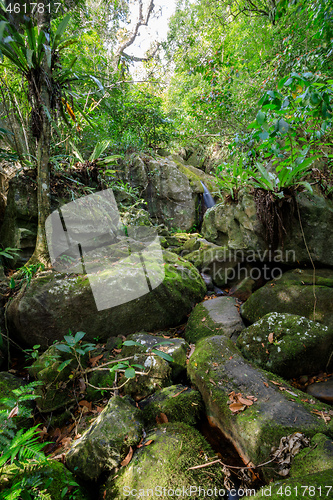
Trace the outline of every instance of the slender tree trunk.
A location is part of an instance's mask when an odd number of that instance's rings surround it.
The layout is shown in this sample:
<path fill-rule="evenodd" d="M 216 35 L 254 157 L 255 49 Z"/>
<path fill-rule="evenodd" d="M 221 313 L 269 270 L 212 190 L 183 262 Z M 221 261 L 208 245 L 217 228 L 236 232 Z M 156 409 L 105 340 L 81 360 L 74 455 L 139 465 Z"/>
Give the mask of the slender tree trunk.
<path fill-rule="evenodd" d="M 45 228 L 45 222 L 50 212 L 50 170 L 49 165 L 51 132 L 50 113 L 51 68 L 49 67 L 45 54 L 42 64 L 42 69 L 39 100 L 40 104 L 40 112 L 42 120 L 41 134 L 37 141 L 37 191 L 38 213 L 38 218 L 37 237 L 35 250 L 28 264 L 40 262 L 47 266 L 50 264 L 49 254 L 47 244 Z M 38 22 L 39 28 L 50 35 L 50 15 L 48 8 L 49 0 L 43 0 L 44 6 L 44 11 L 38 13 Z"/>

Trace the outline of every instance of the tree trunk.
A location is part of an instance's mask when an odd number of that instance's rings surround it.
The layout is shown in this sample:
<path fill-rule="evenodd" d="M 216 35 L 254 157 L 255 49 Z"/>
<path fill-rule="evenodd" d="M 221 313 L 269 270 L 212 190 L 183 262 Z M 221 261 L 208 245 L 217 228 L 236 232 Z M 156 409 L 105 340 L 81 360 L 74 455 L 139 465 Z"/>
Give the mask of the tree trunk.
<path fill-rule="evenodd" d="M 33 254 L 28 263 L 29 264 L 42 263 L 47 266 L 51 264 L 47 244 L 45 228 L 45 222 L 50 212 L 50 170 L 49 165 L 51 132 L 50 113 L 51 69 L 47 62 L 45 54 L 42 65 L 42 70 L 39 99 L 40 109 L 39 111 L 42 118 L 42 124 L 40 136 L 37 140 L 37 191 L 38 213 L 38 222 L 36 246 Z M 43 12 L 38 12 L 38 18 L 37 18 L 39 29 L 50 35 L 50 14 L 48 10 L 49 0 L 43 0 L 44 6 Z"/>

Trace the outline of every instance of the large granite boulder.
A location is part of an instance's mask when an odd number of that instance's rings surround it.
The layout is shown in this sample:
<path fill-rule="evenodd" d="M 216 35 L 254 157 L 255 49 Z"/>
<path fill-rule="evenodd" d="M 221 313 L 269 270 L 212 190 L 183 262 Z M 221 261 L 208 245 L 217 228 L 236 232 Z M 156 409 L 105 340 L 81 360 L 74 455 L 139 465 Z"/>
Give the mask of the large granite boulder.
<path fill-rule="evenodd" d="M 34 250 L 37 232 L 37 219 L 38 215 L 37 206 L 37 197 L 35 187 L 31 179 L 28 175 L 24 176 L 20 175 L 12 178 L 9 183 L 9 188 L 7 198 L 7 204 L 0 233 L 0 240 L 3 248 L 8 247 L 20 249 L 19 256 L 10 261 L 11 266 L 15 267 L 24 265 L 31 256 Z"/>
<path fill-rule="evenodd" d="M 276 313 L 269 313 L 252 325 L 241 332 L 237 340 L 237 345 L 246 359 L 267 370 L 289 379 L 306 374 L 313 374 L 321 371 L 330 371 L 331 354 L 333 350 L 333 329 L 321 324 L 296 315 Z"/>
<path fill-rule="evenodd" d="M 285 273 L 278 279 L 269 282 L 263 287 L 254 292 L 244 304 L 241 309 L 241 314 L 246 322 L 253 323 L 257 321 L 265 315 L 272 312 L 295 314 L 316 321 L 333 328 L 333 278 L 332 271 L 328 269 L 322 269 L 316 270 L 315 277 L 312 270 L 295 269 Z"/>
<path fill-rule="evenodd" d="M 283 239 L 283 244 L 273 251 L 265 241 L 265 229 L 257 214 L 257 208 L 253 195 L 245 191 L 240 193 L 238 203 L 222 202 L 206 212 L 202 229 L 203 236 L 208 240 L 231 250 L 241 250 L 244 254 L 244 260 L 251 258 L 256 255 L 257 260 L 263 260 L 278 263 L 294 264 L 297 262 L 310 264 L 310 260 L 301 229 L 297 210 L 290 209 L 289 214 L 285 217 L 284 224 L 286 232 Z M 305 239 L 313 261 L 323 266 L 333 266 L 333 202 L 318 193 L 313 195 L 302 193 L 296 195 Z"/>
<path fill-rule="evenodd" d="M 163 223 L 170 228 L 179 228 L 183 230 L 189 230 L 198 220 L 196 209 L 198 205 L 199 197 L 203 192 L 202 181 L 213 194 L 217 194 L 216 184 L 213 177 L 206 174 L 199 169 L 184 163 L 180 157 L 174 155 L 167 157 L 141 155 L 127 160 L 123 168 L 123 175 L 125 179 L 132 186 L 140 189 L 147 203 L 147 209 L 152 219 L 159 223 Z"/>
<path fill-rule="evenodd" d="M 161 158 L 155 159 L 149 156 L 143 157 L 138 156 L 131 162 L 127 162 L 125 166 L 125 177 L 131 181 L 131 185 L 137 187 L 144 192 L 144 196 L 147 203 L 147 208 L 152 219 L 159 223 L 163 223 L 168 227 L 180 228 L 184 230 L 190 229 L 194 224 L 196 220 L 195 207 L 195 198 L 188 179 L 184 173 L 182 173 L 174 162 L 168 158 Z"/>
<path fill-rule="evenodd" d="M 141 492 L 141 496 L 154 497 L 148 492 L 155 492 L 156 496 L 163 498 L 185 498 L 189 497 L 195 500 L 205 497 L 204 489 L 210 497 L 214 494 L 210 492 L 217 492 L 215 498 L 223 498 L 226 492 L 223 484 L 224 476 L 221 465 L 207 465 L 214 455 L 213 451 L 200 433 L 195 429 L 186 424 L 178 422 L 176 423 L 167 423 L 148 433 L 141 447 L 135 451 L 129 464 L 121 468 L 117 474 L 110 476 L 106 483 L 101 489 L 101 499 L 125 500 L 132 491 L 135 496 Z M 206 467 L 190 470 L 192 466 L 206 465 Z"/>
<path fill-rule="evenodd" d="M 185 337 L 188 342 L 194 343 L 202 338 L 214 335 L 219 335 L 223 334 L 235 341 L 244 327 L 244 325 L 238 310 L 236 300 L 231 297 L 218 297 L 216 298 L 204 301 L 196 306 L 189 317 L 185 332 Z"/>
<path fill-rule="evenodd" d="M 138 444 L 142 436 L 143 430 L 143 425 L 141 419 L 141 412 L 125 398 L 117 396 L 110 399 L 107 405 L 104 409 L 79 439 L 75 441 L 71 448 L 66 455 L 66 464 L 69 469 L 77 474 L 85 480 L 97 480 L 103 472 L 109 472 L 118 467 L 127 454 L 131 446 Z"/>
<path fill-rule="evenodd" d="M 7 308 L 8 327 L 11 335 L 15 336 L 18 341 L 32 346 L 36 344 L 47 347 L 67 334 L 69 329 L 73 332 L 82 331 L 86 333 L 85 340 L 92 341 L 97 335 L 102 342 L 112 336 L 125 335 L 142 330 L 164 329 L 181 323 L 194 305 L 202 299 L 206 291 L 206 287 L 200 275 L 194 266 L 171 252 L 163 252 L 165 276 L 163 282 L 150 292 L 135 299 L 107 309 L 98 310 L 93 296 L 88 277 L 84 275 L 69 275 L 50 271 L 41 273 L 31 281 L 30 285 L 23 287 Z M 123 266 L 108 269 L 108 278 L 114 276 L 118 286 L 117 295 L 126 296 L 129 281 L 136 287 L 142 276 L 142 270 L 124 264 Z M 103 273 L 96 272 L 96 279 L 103 279 Z M 118 279 L 125 275 L 124 283 Z"/>
<path fill-rule="evenodd" d="M 188 372 L 192 382 L 199 390 L 203 397 L 209 419 L 231 440 L 246 463 L 257 465 L 266 462 L 269 458 L 272 447 L 278 446 L 281 437 L 287 436 L 296 431 L 302 432 L 309 437 L 319 432 L 333 435 L 333 423 L 329 415 L 330 407 L 323 404 L 311 404 L 305 394 L 291 386 L 285 381 L 270 373 L 253 366 L 244 359 L 232 341 L 225 336 L 213 336 L 200 341 L 190 359 L 188 367 Z M 268 480 L 272 475 L 272 463 L 267 468 L 263 467 L 263 475 Z M 323 418 L 324 414 L 327 418 L 327 423 Z"/>

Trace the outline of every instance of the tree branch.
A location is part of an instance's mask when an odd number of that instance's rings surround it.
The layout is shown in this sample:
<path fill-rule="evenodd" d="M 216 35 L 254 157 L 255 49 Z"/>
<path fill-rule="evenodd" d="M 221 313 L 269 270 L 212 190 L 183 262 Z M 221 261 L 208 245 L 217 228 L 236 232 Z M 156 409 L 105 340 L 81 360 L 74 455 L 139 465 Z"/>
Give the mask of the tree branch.
<path fill-rule="evenodd" d="M 152 59 L 157 52 L 159 48 L 160 44 L 157 44 L 152 53 L 151 53 L 146 57 L 139 57 L 127 54 L 126 53 L 122 51 L 121 55 L 128 59 L 132 61 L 139 62 L 146 62 Z"/>
<path fill-rule="evenodd" d="M 139 15 L 136 23 L 133 30 L 130 34 L 128 40 L 121 45 L 117 51 L 116 56 L 116 63 L 117 65 L 122 54 L 124 56 L 124 50 L 134 43 L 136 37 L 137 37 L 140 26 L 147 26 L 149 21 L 150 16 L 154 8 L 154 0 L 150 0 L 147 9 L 146 14 L 147 15 L 143 16 L 143 0 L 139 0 Z"/>

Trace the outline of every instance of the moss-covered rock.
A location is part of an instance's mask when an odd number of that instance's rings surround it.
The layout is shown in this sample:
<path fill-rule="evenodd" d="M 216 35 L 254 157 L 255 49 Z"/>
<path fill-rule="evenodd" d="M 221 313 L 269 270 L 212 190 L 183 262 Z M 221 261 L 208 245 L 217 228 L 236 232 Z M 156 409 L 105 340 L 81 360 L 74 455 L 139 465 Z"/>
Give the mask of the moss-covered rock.
<path fill-rule="evenodd" d="M 24 481 L 23 491 L 26 493 L 29 491 L 29 487 L 36 485 L 35 495 L 42 491 L 48 494 L 52 500 L 61 500 L 68 495 L 63 492 L 66 488 L 72 500 L 89 500 L 90 496 L 84 487 L 78 484 L 76 477 L 60 462 L 54 460 L 50 460 L 45 464 L 32 465 L 27 465 L 25 469 L 20 470 L 17 466 L 13 465 L 8 466 L 3 469 L 0 478 L 0 489 L 4 488 L 9 489 L 14 482 Z"/>
<path fill-rule="evenodd" d="M 75 391 L 73 391 L 73 383 L 69 378 L 72 371 L 76 369 L 78 365 L 76 361 L 70 354 L 59 350 L 53 345 L 44 352 L 29 368 L 29 374 L 44 384 L 37 387 L 34 393 L 39 396 L 36 401 L 39 411 L 44 412 L 50 412 L 60 409 L 73 402 L 76 398 Z M 61 364 L 68 360 L 72 360 L 63 370 L 58 371 Z"/>
<path fill-rule="evenodd" d="M 37 201 L 37 194 L 34 185 L 31 180 L 23 175 L 18 175 L 10 179 L 7 200 L 7 204 L 3 221 L 1 226 L 0 239 L 3 248 L 9 247 L 21 249 L 19 253 L 11 262 L 11 266 L 14 268 L 24 265 L 30 257 L 34 251 L 37 232 L 37 220 L 38 216 Z"/>
<path fill-rule="evenodd" d="M 143 417 L 145 424 L 148 428 L 155 427 L 160 414 L 163 413 L 167 418 L 169 422 L 182 422 L 190 425 L 195 426 L 202 417 L 204 408 L 203 401 L 200 392 L 189 387 L 180 384 L 167 387 L 156 392 L 152 396 L 140 402 L 140 407 L 143 411 Z"/>
<path fill-rule="evenodd" d="M 302 478 L 308 474 L 312 474 L 318 472 L 329 469 L 333 469 L 333 441 L 325 435 L 321 433 L 318 433 L 311 439 L 310 448 L 306 448 L 300 451 L 295 457 L 293 461 L 290 473 L 290 477 L 298 477 Z"/>
<path fill-rule="evenodd" d="M 224 490 L 222 468 L 218 463 L 201 469 L 189 470 L 190 467 L 207 463 L 215 455 L 208 444 L 198 431 L 183 423 L 168 423 L 149 433 L 146 438 L 146 442 L 152 441 L 151 443 L 136 450 L 130 463 L 119 471 L 116 477 L 111 476 L 101 490 L 101 498 L 120 500 L 126 499 L 132 490 L 135 497 L 141 496 L 147 498 L 152 498 L 158 495 L 162 498 L 167 498 L 176 496 L 180 498 L 187 498 L 191 487 L 190 498 L 197 500 L 203 497 L 202 489 L 199 493 L 199 487 L 210 491 L 216 488 L 215 497 L 223 497 Z"/>
<path fill-rule="evenodd" d="M 243 318 L 250 323 L 257 321 L 265 315 L 272 312 L 295 314 L 324 324 L 333 328 L 333 279 L 331 270 L 320 269 L 316 271 L 315 282 L 315 288 L 313 285 L 313 272 L 309 270 L 297 269 L 284 273 L 281 278 L 272 281 L 252 294 L 250 298 L 243 304 L 241 311 Z"/>
<path fill-rule="evenodd" d="M 158 356 L 139 354 L 134 354 L 133 363 L 142 366 L 141 374 L 135 375 L 137 377 L 126 380 L 125 375 L 121 380 L 121 384 L 126 383 L 123 390 L 125 394 L 126 394 L 138 401 L 147 397 L 156 391 L 171 384 L 171 367 L 167 361 Z"/>
<path fill-rule="evenodd" d="M 228 248 L 211 243 L 204 239 L 201 238 L 197 240 L 197 246 L 200 246 L 194 250 L 184 248 L 181 254 L 183 257 L 194 265 L 204 273 L 210 275 L 216 286 L 224 286 L 231 280 L 235 278 L 236 273 L 235 269 L 241 261 L 238 255 L 229 250 Z"/>
<path fill-rule="evenodd" d="M 195 201 L 188 177 L 178 168 L 178 166 L 171 158 L 153 157 L 146 155 L 143 157 L 139 156 L 127 159 L 124 165 L 123 174 L 133 187 L 137 187 L 142 191 L 147 203 L 147 209 L 152 219 L 159 223 L 163 223 L 170 228 L 179 228 L 186 231 L 190 229 L 195 222 L 196 217 L 195 210 Z"/>
<path fill-rule="evenodd" d="M 333 469 L 326 470 L 302 476 L 304 477 L 289 478 L 277 481 L 268 486 L 266 486 L 259 490 L 255 496 L 251 496 L 253 500 L 257 499 L 268 498 L 271 500 L 280 500 L 286 498 L 293 500 L 318 498 L 333 498 L 332 491 L 332 485 Z"/>
<path fill-rule="evenodd" d="M 188 342 L 194 343 L 203 338 L 223 334 L 235 341 L 244 327 L 244 325 L 237 308 L 235 299 L 231 297 L 218 297 L 210 300 L 204 301 L 196 306 L 192 312 L 187 323 L 185 333 L 185 337 Z"/>
<path fill-rule="evenodd" d="M 41 273 L 31 281 L 29 287 L 23 287 L 15 299 L 10 303 L 7 312 L 9 330 L 20 342 L 32 345 L 39 344 L 46 348 L 56 340 L 62 340 L 69 328 L 74 332 L 81 331 L 86 332 L 85 340 L 93 341 L 97 334 L 102 342 L 112 336 L 125 335 L 146 329 L 150 331 L 167 328 L 181 323 L 194 305 L 202 299 L 206 291 L 205 285 L 200 275 L 192 264 L 171 252 L 164 251 L 165 276 L 162 283 L 150 292 L 136 299 L 98 312 L 87 275 L 70 275 L 48 272 Z M 142 268 L 131 267 L 127 264 L 122 267 L 115 266 L 114 276 L 121 287 L 120 277 L 129 275 L 134 286 L 142 276 Z M 126 297 L 126 279 L 122 293 Z M 96 278 L 102 278 L 97 272 Z"/>
<path fill-rule="evenodd" d="M 307 374 L 317 373 L 321 370 L 329 369 L 328 364 L 333 347 L 333 329 L 297 315 L 276 313 L 269 313 L 260 320 L 241 332 L 237 340 L 237 344 L 245 358 L 256 363 L 260 367 L 282 376 L 287 379 Z"/>
<path fill-rule="evenodd" d="M 188 372 L 192 382 L 197 386 L 203 397 L 209 418 L 233 443 L 245 461 L 257 464 L 268 461 L 272 446 L 278 446 L 281 438 L 299 430 L 309 437 L 319 432 L 324 432 L 333 435 L 333 420 L 326 424 L 322 418 L 312 413 L 316 409 L 326 411 L 329 416 L 329 407 L 323 404 L 312 405 L 307 399 L 306 395 L 275 375 L 257 368 L 246 362 L 233 342 L 225 336 L 214 336 L 200 341 L 191 357 L 188 367 Z M 257 399 L 244 406 L 243 410 L 235 413 L 230 410 L 229 405 L 231 401 L 229 397 L 233 390 L 235 394 L 241 394 L 246 400 L 250 396 Z M 264 476 L 268 478 L 271 474 L 271 468 L 263 468 Z"/>
<path fill-rule="evenodd" d="M 83 435 L 72 446 L 66 455 L 66 464 L 69 469 L 77 474 L 84 479 L 89 480 L 96 480 L 100 476 L 102 472 L 109 471 L 117 467 L 126 455 L 130 447 L 136 444 L 140 441 L 143 427 L 141 419 L 141 412 L 125 398 L 117 397 L 112 397 L 104 409 Z"/>
<path fill-rule="evenodd" d="M 333 240 L 332 236 L 333 220 L 333 202 L 320 194 L 309 195 L 302 192 L 296 195 L 304 233 L 304 237 L 300 227 L 297 210 L 289 214 L 284 222 L 286 233 L 272 260 L 276 262 L 283 262 L 289 265 L 298 262 L 311 264 L 308 251 L 309 249 L 313 260 L 323 266 L 333 266 Z M 267 244 L 264 237 L 265 230 L 257 215 L 257 207 L 253 195 L 244 191 L 239 193 L 239 202 L 232 204 L 225 202 L 216 205 L 205 214 L 202 230 L 203 236 L 208 240 L 231 249 L 244 251 L 257 256 L 258 260 L 266 254 L 265 260 L 269 259 L 267 252 Z"/>
<path fill-rule="evenodd" d="M 142 345 L 140 346 L 136 345 L 130 346 L 125 346 L 122 348 L 121 357 L 131 356 L 140 352 L 144 353 L 144 352 L 148 353 L 150 350 L 155 349 L 156 344 L 160 344 L 156 349 L 165 353 L 172 357 L 173 362 L 170 361 L 171 373 L 172 378 L 175 379 L 179 378 L 186 370 L 187 351 L 190 347 L 185 340 L 181 338 L 166 338 L 162 336 L 153 335 L 145 332 L 129 335 L 126 340 L 131 340 Z"/>
<path fill-rule="evenodd" d="M 265 249 L 266 245 L 264 241 L 262 226 L 257 217 L 257 211 L 253 196 L 244 191 L 239 196 L 239 200 L 237 204 L 224 202 L 217 204 L 213 208 L 206 212 L 203 223 L 202 232 L 204 238 L 221 246 L 234 250 L 248 250 L 255 251 Z"/>

